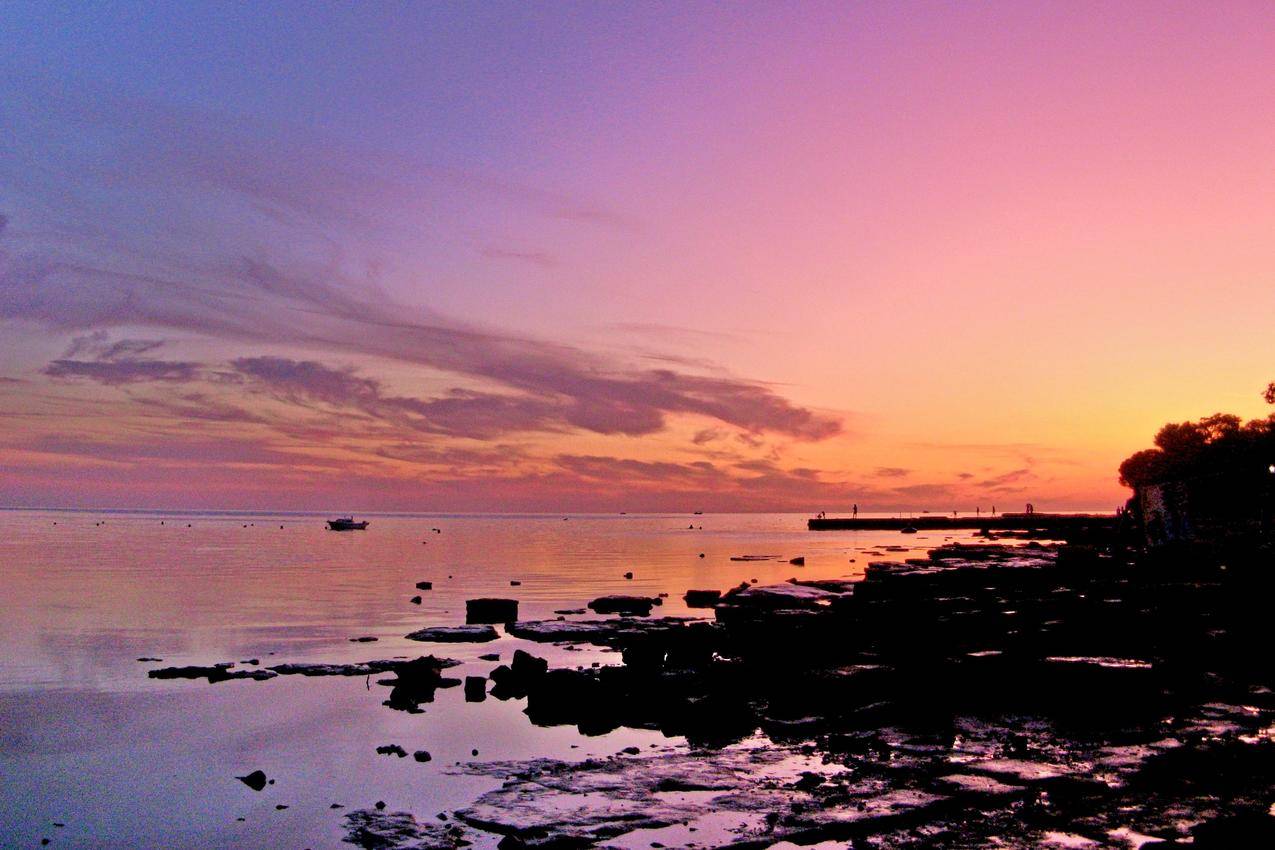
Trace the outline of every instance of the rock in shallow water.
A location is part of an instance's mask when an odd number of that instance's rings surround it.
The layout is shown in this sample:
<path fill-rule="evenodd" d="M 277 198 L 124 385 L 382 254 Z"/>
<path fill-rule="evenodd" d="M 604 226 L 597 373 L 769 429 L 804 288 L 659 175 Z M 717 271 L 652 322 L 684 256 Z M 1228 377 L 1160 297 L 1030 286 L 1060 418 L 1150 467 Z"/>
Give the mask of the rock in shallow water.
<path fill-rule="evenodd" d="M 427 627 L 405 635 L 407 639 L 425 642 L 485 642 L 496 640 L 499 636 L 496 630 L 490 625 L 460 625 L 452 626 Z"/>
<path fill-rule="evenodd" d="M 477 598 L 466 601 L 466 624 L 499 624 L 512 622 L 517 619 L 518 607 L 518 600 L 499 598 Z"/>
<path fill-rule="evenodd" d="M 649 597 L 625 595 L 610 595 L 597 598 L 588 603 L 588 608 L 599 614 L 618 614 L 628 616 L 645 616 L 650 614 L 652 606 L 658 601 Z"/>
<path fill-rule="evenodd" d="M 267 786 L 267 776 L 263 771 L 258 769 L 246 775 L 235 777 L 254 791 L 261 791 Z"/>

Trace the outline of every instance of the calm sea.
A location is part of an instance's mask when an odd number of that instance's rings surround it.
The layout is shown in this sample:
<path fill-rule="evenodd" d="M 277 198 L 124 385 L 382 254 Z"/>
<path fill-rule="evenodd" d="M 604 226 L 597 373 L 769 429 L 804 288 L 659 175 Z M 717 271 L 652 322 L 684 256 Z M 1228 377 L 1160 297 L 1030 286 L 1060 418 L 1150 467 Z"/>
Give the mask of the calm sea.
<path fill-rule="evenodd" d="M 246 660 L 347 662 L 433 653 L 466 662 L 448 675 L 484 675 L 495 665 L 477 656 L 497 651 L 505 661 L 520 646 L 559 664 L 618 663 L 618 656 L 599 650 L 569 651 L 508 638 L 485 644 L 421 644 L 401 636 L 424 626 L 462 623 L 466 598 L 492 595 L 519 599 L 521 619 L 552 618 L 554 609 L 579 607 L 606 593 L 670 594 L 658 615 L 712 615 L 685 609 L 680 597 L 689 588 L 725 588 L 752 579 L 858 577 L 868 561 L 906 558 L 964 534 L 806 531 L 804 515 L 373 515 L 367 532 L 329 533 L 321 515 L 0 510 L 0 845 L 111 848 L 342 848 L 342 810 L 381 801 L 424 818 L 465 805 L 494 785 L 489 778 L 448 774 L 457 761 L 604 756 L 629 745 L 684 748 L 684 741 L 634 729 L 586 738 L 570 727 L 536 728 L 524 718 L 522 701 L 466 703 L 460 688 L 442 690 L 422 715 L 383 708 L 387 690 L 358 678 L 279 677 L 268 681 L 157 681 L 145 677 L 151 667 Z M 376 746 L 392 743 L 433 753 L 430 763 L 377 755 Z M 259 768 L 277 781 L 258 794 L 233 778 Z M 729 558 L 747 554 L 776 556 L 779 560 L 744 563 Z M 432 592 L 413 589 L 421 579 L 435 583 Z M 786 563 L 799 554 L 807 559 L 803 569 Z M 376 643 L 351 643 L 356 636 L 376 636 Z"/>

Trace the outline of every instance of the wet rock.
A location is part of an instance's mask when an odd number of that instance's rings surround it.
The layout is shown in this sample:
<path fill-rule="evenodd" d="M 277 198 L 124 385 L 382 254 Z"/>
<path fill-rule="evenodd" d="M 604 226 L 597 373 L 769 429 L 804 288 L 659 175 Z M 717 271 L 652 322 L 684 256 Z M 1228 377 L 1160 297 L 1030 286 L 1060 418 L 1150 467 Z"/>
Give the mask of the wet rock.
<path fill-rule="evenodd" d="M 466 601 L 466 624 L 500 624 L 512 622 L 517 619 L 518 605 L 517 600 L 499 598 L 479 598 Z"/>
<path fill-rule="evenodd" d="M 412 604 L 418 605 L 422 604 L 422 597 L 418 595 L 413 597 L 408 601 Z"/>
<path fill-rule="evenodd" d="M 406 757 L 407 753 L 400 745 L 396 744 L 377 746 L 376 753 L 384 755 L 393 755 L 402 758 Z"/>
<path fill-rule="evenodd" d="M 491 625 L 461 625 L 453 626 L 428 627 L 405 635 L 407 639 L 425 642 L 445 642 L 449 643 L 464 642 L 486 642 L 498 639 L 499 635 Z"/>
<path fill-rule="evenodd" d="M 791 565 L 800 566 L 805 566 L 805 556 L 799 556 L 790 559 L 788 563 Z"/>
<path fill-rule="evenodd" d="M 788 582 L 782 584 L 736 588 L 724 594 L 722 602 L 732 606 L 771 610 L 778 609 L 814 609 L 829 604 L 834 598 L 843 595 L 805 584 Z"/>
<path fill-rule="evenodd" d="M 464 693 L 466 702 L 480 702 L 485 700 L 487 695 L 486 688 L 487 678 L 480 676 L 467 676 L 464 681 Z"/>
<path fill-rule="evenodd" d="M 666 617 L 655 619 L 618 619 L 562 621 L 556 620 L 515 622 L 506 627 L 510 635 L 531 641 L 560 643 L 561 642 L 586 643 L 605 646 L 618 646 L 640 634 L 672 634 L 680 631 L 691 622 L 689 618 Z"/>
<path fill-rule="evenodd" d="M 185 666 L 162 668 L 148 671 L 148 677 L 156 679 L 196 679 L 203 678 L 212 683 L 236 679 L 267 680 L 278 674 L 271 670 L 233 670 L 233 662 L 223 662 L 209 666 Z"/>
<path fill-rule="evenodd" d="M 267 669 L 280 675 L 327 676 L 363 676 L 398 671 L 402 668 L 419 672 L 435 667 L 439 670 L 461 663 L 450 659 L 437 659 L 432 656 L 424 656 L 413 661 L 401 659 L 390 659 L 344 664 L 304 663 L 287 663 L 274 666 Z"/>
<path fill-rule="evenodd" d="M 420 713 L 420 703 L 434 702 L 436 689 L 459 686 L 462 681 L 452 678 L 446 678 L 441 675 L 442 670 L 460 663 L 454 660 L 437 658 L 431 655 L 405 661 L 397 660 L 392 662 L 389 671 L 395 674 L 393 678 L 377 680 L 377 684 L 391 687 L 389 698 L 383 702 L 385 706 L 410 713 Z"/>
<path fill-rule="evenodd" d="M 609 595 L 595 599 L 588 603 L 588 608 L 599 614 L 618 614 L 628 616 L 648 616 L 655 602 L 651 597 L 623 595 Z"/>
<path fill-rule="evenodd" d="M 420 581 L 415 584 L 416 589 L 423 590 L 432 590 L 432 581 Z"/>
<path fill-rule="evenodd" d="M 511 663 L 511 671 L 514 677 L 525 682 L 532 682 L 545 674 L 548 669 L 548 661 L 517 648 L 514 653 Z"/>
<path fill-rule="evenodd" d="M 258 769 L 253 771 L 246 775 L 235 777 L 254 791 L 261 791 L 267 786 L 267 776 L 263 771 Z"/>
<path fill-rule="evenodd" d="M 479 660 L 488 661 L 497 661 L 501 658 L 499 653 L 488 653 L 479 656 Z"/>
<path fill-rule="evenodd" d="M 386 812 L 384 803 L 379 803 L 379 808 L 372 810 L 358 810 L 348 813 L 345 817 L 346 834 L 344 842 L 365 850 L 455 850 L 470 843 L 465 837 L 464 830 L 455 825 L 447 825 L 419 822 L 409 812 Z"/>
<path fill-rule="evenodd" d="M 418 750 L 413 753 L 414 760 L 422 763 L 432 761 L 432 756 L 427 750 Z"/>
<path fill-rule="evenodd" d="M 582 608 L 576 608 L 574 609 L 559 609 L 554 611 L 555 614 L 560 615 L 581 615 L 586 613 L 586 609 Z"/>
<path fill-rule="evenodd" d="M 376 642 L 379 640 L 376 636 L 361 636 L 348 639 L 351 642 L 361 643 Z"/>
<path fill-rule="evenodd" d="M 699 589 L 692 589 L 686 591 L 683 598 L 688 608 L 710 608 L 715 606 L 722 596 L 721 591 L 717 590 Z"/>
<path fill-rule="evenodd" d="M 467 772 L 506 779 L 504 785 L 454 814 L 463 823 L 504 836 L 502 847 L 583 847 L 595 844 L 633 845 L 625 837 L 639 838 L 644 831 L 686 824 L 691 830 L 712 822 L 715 831 L 733 817 L 739 826 L 771 824 L 761 837 L 765 847 L 790 838 L 803 839 L 810 831 L 852 821 L 862 823 L 924 808 L 943 797 L 918 793 L 908 797 L 896 796 L 874 804 L 879 789 L 864 787 L 864 811 L 848 805 L 829 812 L 815 807 L 809 816 L 792 815 L 794 804 L 811 798 L 779 781 L 805 764 L 815 771 L 820 762 L 783 747 L 728 748 L 702 754 L 680 753 L 574 763 L 539 760 L 519 765 L 500 763 L 468 766 Z M 706 840 L 702 846 L 724 845 L 732 842 Z M 860 826 L 864 835 L 872 830 Z"/>
<path fill-rule="evenodd" d="M 515 651 L 510 666 L 502 665 L 494 669 L 490 676 L 495 686 L 492 690 L 492 695 L 499 699 L 520 698 L 526 696 L 529 691 L 548 670 L 548 662 L 520 649 Z"/>
<path fill-rule="evenodd" d="M 1191 828 L 1192 847 L 1198 850 L 1226 850 L 1244 847 L 1275 847 L 1275 817 L 1266 812 L 1250 812 L 1216 817 Z"/>

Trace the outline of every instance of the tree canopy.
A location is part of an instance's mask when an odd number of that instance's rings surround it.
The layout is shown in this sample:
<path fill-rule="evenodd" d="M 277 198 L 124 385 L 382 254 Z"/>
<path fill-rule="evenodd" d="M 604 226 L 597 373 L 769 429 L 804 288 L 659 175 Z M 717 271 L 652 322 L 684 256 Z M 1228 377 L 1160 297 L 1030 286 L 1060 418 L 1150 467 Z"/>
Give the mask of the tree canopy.
<path fill-rule="evenodd" d="M 1250 477 L 1266 471 L 1275 461 L 1275 415 L 1246 422 L 1232 414 L 1218 413 L 1193 422 L 1169 423 L 1162 427 L 1153 440 L 1156 447 L 1137 452 L 1121 463 L 1119 470 L 1121 484 L 1133 488 L 1174 480 L 1190 481 L 1194 479 L 1236 476 Z M 1264 395 L 1269 403 L 1275 404 L 1275 381 L 1266 388 Z"/>

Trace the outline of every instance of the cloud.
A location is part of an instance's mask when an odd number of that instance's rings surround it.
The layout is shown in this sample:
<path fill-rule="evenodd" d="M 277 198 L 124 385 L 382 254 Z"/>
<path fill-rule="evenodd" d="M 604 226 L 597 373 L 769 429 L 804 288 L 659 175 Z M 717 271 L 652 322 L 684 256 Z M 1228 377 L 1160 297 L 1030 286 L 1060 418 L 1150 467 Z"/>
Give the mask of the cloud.
<path fill-rule="evenodd" d="M 224 116 L 211 116 L 104 92 L 78 91 L 26 78 L 9 80 L 18 96 L 0 106 L 0 117 L 35 139 L 76 141 L 65 156 L 52 160 L 40 152 L 52 146 L 30 144 L 0 167 L 0 180 L 10 180 L 48 220 L 13 241 L 11 228 L 0 236 L 0 319 L 86 336 L 127 327 L 182 332 L 242 345 L 291 346 L 357 358 L 381 358 L 446 373 L 478 391 L 430 401 L 415 415 L 449 432 L 466 430 L 455 420 L 470 415 L 490 421 L 496 434 L 516 426 L 638 436 L 662 431 L 669 416 L 699 416 L 718 420 L 752 435 L 771 432 L 798 440 L 823 440 L 841 432 L 839 417 L 798 406 L 761 381 L 700 373 L 688 367 L 648 369 L 616 356 L 451 320 L 429 310 L 396 303 L 375 285 L 384 254 L 414 244 L 421 238 L 402 223 L 438 217 L 436 205 L 479 195 L 560 219 L 627 227 L 634 223 L 591 199 L 570 197 L 496 176 L 438 168 L 295 138 L 281 144 Z M 177 380 L 181 367 L 56 366 L 55 371 L 108 381 Z M 100 356 L 114 362 L 148 353 L 148 340 L 131 340 L 133 347 Z M 494 247 L 501 256 L 536 262 L 548 256 Z M 92 148 L 92 157 L 73 155 L 79 148 Z M 66 356 L 64 361 L 89 362 L 88 356 Z M 428 292 L 428 278 L 411 282 Z"/>
<path fill-rule="evenodd" d="M 163 341 L 126 339 L 112 342 L 105 330 L 73 338 L 63 358 L 52 361 L 42 370 L 42 374 L 58 379 L 84 378 L 108 385 L 188 382 L 196 379 L 200 372 L 200 364 L 191 362 L 142 359 L 137 356 L 154 350 L 163 345 Z M 75 359 L 89 355 L 91 360 Z"/>
<path fill-rule="evenodd" d="M 887 478 L 900 478 L 905 477 L 911 474 L 911 470 L 906 468 L 894 467 L 878 467 L 874 474 L 876 477 Z"/>
<path fill-rule="evenodd" d="M 132 359 L 113 361 L 84 361 L 65 359 L 58 359 L 49 363 L 41 372 L 47 376 L 60 379 L 86 378 L 107 385 L 163 382 L 168 383 L 193 381 L 199 374 L 199 364 L 179 361 L 138 360 Z"/>
<path fill-rule="evenodd" d="M 182 436 L 166 433 L 163 440 L 141 435 L 127 441 L 65 435 L 43 435 L 16 446 L 26 451 L 123 463 L 143 463 L 156 462 L 270 465 L 275 466 L 306 465 L 324 467 L 337 467 L 336 461 L 278 449 L 261 440 Z"/>
<path fill-rule="evenodd" d="M 87 335 L 74 337 L 65 354 L 65 358 L 77 358 L 89 355 L 100 360 L 113 360 L 121 358 L 136 357 L 153 351 L 165 344 L 162 340 L 122 339 L 114 342 L 110 341 L 108 332 L 100 330 Z"/>
<path fill-rule="evenodd" d="M 701 429 L 694 434 L 692 438 L 692 444 L 701 446 L 721 439 L 726 435 L 718 429 Z"/>
<path fill-rule="evenodd" d="M 489 259 L 502 260 L 510 260 L 523 262 L 543 268 L 552 268 L 558 265 L 557 259 L 545 251 L 519 250 L 488 246 L 479 250 L 482 256 Z"/>
<path fill-rule="evenodd" d="M 933 506 L 942 499 L 945 504 L 955 497 L 955 493 L 952 487 L 946 484 L 922 483 L 921 484 L 907 485 L 893 488 L 893 493 L 898 497 L 905 497 L 910 505 L 924 504 L 928 503 Z"/>
<path fill-rule="evenodd" d="M 358 375 L 353 368 L 335 369 L 314 361 L 300 361 L 282 357 L 266 356 L 235 359 L 230 365 L 236 378 L 245 380 L 249 388 L 289 403 L 304 406 L 318 403 L 341 409 L 355 409 L 374 418 L 400 424 L 418 431 L 479 439 L 485 439 L 516 431 L 546 431 L 561 427 L 565 412 L 551 401 L 475 392 L 457 389 L 434 399 L 423 399 L 387 394 L 380 381 Z"/>
<path fill-rule="evenodd" d="M 989 478 L 983 480 L 978 483 L 980 487 L 991 489 L 1003 489 L 1012 484 L 1032 478 L 1035 476 L 1029 468 L 1020 468 Z"/>

